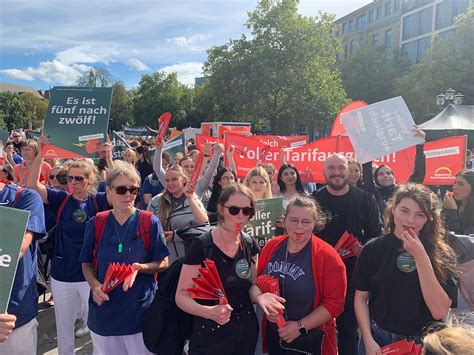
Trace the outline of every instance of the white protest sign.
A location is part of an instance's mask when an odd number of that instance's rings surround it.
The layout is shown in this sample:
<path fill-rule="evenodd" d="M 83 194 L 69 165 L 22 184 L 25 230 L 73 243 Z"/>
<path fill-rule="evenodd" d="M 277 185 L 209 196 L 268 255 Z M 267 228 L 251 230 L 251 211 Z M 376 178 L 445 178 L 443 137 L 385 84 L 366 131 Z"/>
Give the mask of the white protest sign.
<path fill-rule="evenodd" d="M 362 163 L 367 162 L 424 142 L 421 137 L 415 137 L 413 127 L 414 121 L 402 97 L 397 97 L 386 100 L 345 113 L 341 114 L 341 120 L 346 130 L 352 144 L 358 160 Z"/>

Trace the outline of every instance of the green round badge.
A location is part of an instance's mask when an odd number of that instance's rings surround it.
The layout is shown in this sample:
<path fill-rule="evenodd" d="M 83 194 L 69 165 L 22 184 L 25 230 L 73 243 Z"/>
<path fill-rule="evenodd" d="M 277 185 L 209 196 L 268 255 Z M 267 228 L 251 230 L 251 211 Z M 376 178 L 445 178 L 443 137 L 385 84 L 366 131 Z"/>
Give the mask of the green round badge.
<path fill-rule="evenodd" d="M 238 277 L 242 279 L 249 279 L 250 277 L 250 269 L 247 260 L 243 259 L 240 259 L 236 262 L 235 267 L 235 271 Z"/>
<path fill-rule="evenodd" d="M 407 252 L 402 252 L 397 258 L 397 266 L 399 270 L 405 273 L 410 273 L 416 270 L 416 263 L 413 257 Z"/>
<path fill-rule="evenodd" d="M 76 209 L 73 213 L 73 220 L 77 223 L 83 223 L 85 222 L 87 218 L 87 214 L 84 210 L 80 209 Z"/>

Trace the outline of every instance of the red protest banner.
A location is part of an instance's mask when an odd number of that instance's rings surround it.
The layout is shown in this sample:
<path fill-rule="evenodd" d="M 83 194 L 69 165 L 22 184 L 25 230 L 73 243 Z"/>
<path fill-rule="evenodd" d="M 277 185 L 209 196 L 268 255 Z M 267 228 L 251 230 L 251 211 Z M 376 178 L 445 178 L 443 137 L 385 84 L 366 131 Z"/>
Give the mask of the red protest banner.
<path fill-rule="evenodd" d="M 275 148 L 279 149 L 289 147 L 294 147 L 306 144 L 308 143 L 309 138 L 307 135 L 299 136 L 284 136 L 260 135 L 257 135 L 249 137 L 262 143 L 268 145 L 273 149 Z"/>
<path fill-rule="evenodd" d="M 214 137 L 204 135 L 200 134 L 196 134 L 195 137 L 195 144 L 197 148 L 201 153 L 203 152 L 203 148 L 206 143 L 210 143 L 212 144 L 217 143 L 221 143 L 221 139 Z"/>
<path fill-rule="evenodd" d="M 336 136 L 338 135 L 345 136 L 348 134 L 347 133 L 344 126 L 341 121 L 341 114 L 344 113 L 363 107 L 368 105 L 368 104 L 362 101 L 353 101 L 342 108 L 338 113 L 334 121 L 330 134 L 330 136 Z"/>

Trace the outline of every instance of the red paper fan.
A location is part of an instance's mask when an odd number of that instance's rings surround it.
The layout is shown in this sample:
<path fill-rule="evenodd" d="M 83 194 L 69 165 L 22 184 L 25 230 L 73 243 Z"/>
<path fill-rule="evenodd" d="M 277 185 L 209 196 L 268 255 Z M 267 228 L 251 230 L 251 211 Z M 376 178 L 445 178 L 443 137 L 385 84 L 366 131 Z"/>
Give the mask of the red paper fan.
<path fill-rule="evenodd" d="M 134 272 L 131 265 L 127 265 L 115 263 L 111 263 L 108 268 L 102 286 L 102 290 L 104 293 L 108 293 L 116 287 L 121 283 Z"/>
<path fill-rule="evenodd" d="M 413 341 L 408 341 L 405 339 L 401 340 L 385 346 L 381 348 L 383 355 L 421 355 L 422 351 L 422 347 Z"/>
<path fill-rule="evenodd" d="M 362 245 L 359 240 L 349 233 L 346 230 L 335 246 L 336 250 L 343 259 L 351 257 L 358 256 L 362 248 Z"/>
<path fill-rule="evenodd" d="M 188 289 L 188 292 L 192 298 L 198 299 L 215 300 L 219 301 L 220 306 L 229 303 L 226 295 L 219 275 L 216 267 L 214 261 L 207 259 L 204 261 L 205 267 L 199 269 L 200 276 L 197 278 L 193 278 L 194 287 Z"/>
<path fill-rule="evenodd" d="M 168 129 L 169 124 L 171 120 L 172 115 L 168 112 L 165 112 L 159 117 L 157 121 L 158 125 L 159 133 L 160 138 L 164 138 Z"/>
<path fill-rule="evenodd" d="M 257 285 L 260 289 L 262 292 L 267 293 L 266 292 L 274 294 L 278 296 L 280 296 L 279 284 L 278 280 L 274 277 L 269 275 L 260 275 L 257 279 Z M 277 319 L 277 327 L 280 328 L 285 326 L 286 324 L 286 320 L 285 320 L 281 311 L 279 311 Z"/>

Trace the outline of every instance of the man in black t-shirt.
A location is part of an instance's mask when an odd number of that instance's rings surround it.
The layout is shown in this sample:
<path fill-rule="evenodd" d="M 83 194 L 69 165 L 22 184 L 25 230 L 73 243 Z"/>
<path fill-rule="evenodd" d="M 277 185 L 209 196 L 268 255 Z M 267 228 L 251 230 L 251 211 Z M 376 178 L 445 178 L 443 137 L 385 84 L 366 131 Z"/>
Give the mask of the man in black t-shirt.
<path fill-rule="evenodd" d="M 378 208 L 375 199 L 370 195 L 354 186 L 348 185 L 348 162 L 346 157 L 340 154 L 335 154 L 328 157 L 324 164 L 324 174 L 327 185 L 311 195 L 318 202 L 328 218 L 327 224 L 323 230 L 316 233 L 321 239 L 334 246 L 346 230 L 356 237 L 363 244 L 370 239 L 382 234 L 382 225 Z M 357 354 L 357 347 L 359 338 L 353 304 L 354 289 L 351 284 L 352 274 L 355 267 L 356 257 L 344 259 L 346 267 L 348 285 L 344 312 L 337 319 L 338 345 L 339 355 L 350 355 Z"/>

